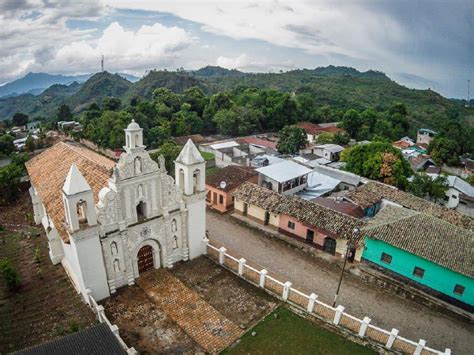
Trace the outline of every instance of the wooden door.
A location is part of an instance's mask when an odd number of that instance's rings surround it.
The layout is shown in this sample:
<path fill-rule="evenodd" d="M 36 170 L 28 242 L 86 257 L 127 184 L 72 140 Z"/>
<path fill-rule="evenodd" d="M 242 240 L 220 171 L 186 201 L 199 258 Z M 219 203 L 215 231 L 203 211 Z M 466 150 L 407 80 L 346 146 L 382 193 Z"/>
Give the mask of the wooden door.
<path fill-rule="evenodd" d="M 332 255 L 335 255 L 336 249 L 336 240 L 332 238 L 328 237 L 327 237 L 324 239 L 323 250 L 324 251 Z"/>
<path fill-rule="evenodd" d="M 153 249 L 151 246 L 147 245 L 141 248 L 138 253 L 138 265 L 139 273 L 141 273 L 151 269 L 154 267 Z"/>

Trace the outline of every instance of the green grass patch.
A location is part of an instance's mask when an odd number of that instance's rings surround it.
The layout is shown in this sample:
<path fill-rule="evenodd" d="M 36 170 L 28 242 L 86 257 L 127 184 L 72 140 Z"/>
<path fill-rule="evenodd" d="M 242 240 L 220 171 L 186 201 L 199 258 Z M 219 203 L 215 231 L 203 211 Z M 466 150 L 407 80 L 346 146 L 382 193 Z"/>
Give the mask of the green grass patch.
<path fill-rule="evenodd" d="M 200 152 L 205 161 L 209 161 L 214 159 L 215 155 L 209 152 L 204 152 L 202 151 Z"/>
<path fill-rule="evenodd" d="M 215 167 L 210 167 L 206 168 L 206 176 L 209 176 L 213 174 L 222 169 L 222 168 L 214 166 Z"/>
<path fill-rule="evenodd" d="M 336 354 L 340 355 L 369 354 L 377 354 L 377 352 L 346 339 L 339 335 L 317 325 L 309 320 L 297 315 L 284 307 L 280 307 L 269 315 L 241 338 L 239 342 L 232 347 L 223 351 L 222 354 L 316 354 Z M 253 332 L 257 332 L 255 336 L 251 336 Z"/>

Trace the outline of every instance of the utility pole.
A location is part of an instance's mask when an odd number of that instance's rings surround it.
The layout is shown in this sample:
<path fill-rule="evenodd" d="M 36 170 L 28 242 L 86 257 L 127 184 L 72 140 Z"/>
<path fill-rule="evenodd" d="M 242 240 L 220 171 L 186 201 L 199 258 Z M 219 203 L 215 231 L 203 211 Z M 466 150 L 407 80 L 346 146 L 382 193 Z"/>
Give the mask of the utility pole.
<path fill-rule="evenodd" d="M 336 306 L 337 299 L 340 289 L 342 282 L 345 269 L 348 257 L 348 255 L 351 249 L 352 248 L 356 245 L 359 232 L 359 228 L 354 228 L 353 231 L 352 240 L 348 240 L 347 245 L 346 251 L 344 259 L 344 262 L 337 289 L 335 295 L 333 303 L 333 308 L 337 307 Z"/>
<path fill-rule="evenodd" d="M 101 71 L 104 72 L 104 55 L 102 55 L 101 64 Z"/>

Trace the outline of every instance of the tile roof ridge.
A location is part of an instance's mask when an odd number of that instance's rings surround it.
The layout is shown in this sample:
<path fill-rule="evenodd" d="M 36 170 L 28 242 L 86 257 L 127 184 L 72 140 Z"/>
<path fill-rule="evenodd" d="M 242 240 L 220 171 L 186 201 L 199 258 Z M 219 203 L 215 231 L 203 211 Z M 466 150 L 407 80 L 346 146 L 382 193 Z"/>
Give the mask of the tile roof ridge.
<path fill-rule="evenodd" d="M 82 150 L 80 149 L 85 149 L 97 155 L 102 158 L 107 160 L 116 165 L 116 162 L 101 154 L 87 147 L 80 144 L 69 144 L 65 142 L 59 142 L 63 144 L 69 149 L 80 155 L 83 158 L 96 165 L 106 168 L 108 171 L 109 169 L 99 162 L 84 154 Z"/>
<path fill-rule="evenodd" d="M 371 225 L 367 224 L 365 230 L 370 230 L 376 228 L 377 228 L 395 223 L 418 216 L 418 215 L 422 215 L 435 218 L 438 219 L 438 218 L 426 214 L 419 211 L 412 210 L 404 207 L 391 206 L 387 206 L 383 209 L 389 208 L 387 209 L 400 209 L 404 210 L 409 211 L 412 213 L 409 215 L 402 216 L 393 220 L 380 223 L 375 223 L 377 224 Z M 380 213 L 382 210 L 378 212 Z"/>

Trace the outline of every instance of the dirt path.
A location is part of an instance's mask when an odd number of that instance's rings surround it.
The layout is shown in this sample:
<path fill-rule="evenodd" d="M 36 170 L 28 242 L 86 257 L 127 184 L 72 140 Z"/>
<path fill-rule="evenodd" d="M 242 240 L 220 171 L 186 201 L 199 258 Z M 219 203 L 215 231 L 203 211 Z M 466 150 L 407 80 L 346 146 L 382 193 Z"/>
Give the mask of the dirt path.
<path fill-rule="evenodd" d="M 419 304 L 399 298 L 392 294 L 387 293 L 363 283 L 349 275 L 345 275 L 338 302 L 346 307 L 347 312 L 361 318 L 367 316 L 371 318 L 373 324 L 388 330 L 395 328 L 399 329 L 400 335 L 416 341 L 423 339 L 427 340 L 427 345 L 441 351 L 447 348 L 451 348 L 454 354 L 471 354 L 474 343 L 474 326 L 439 313 Z M 240 225 L 234 221 L 227 215 L 222 216 L 212 212 L 207 212 L 207 227 L 211 239 L 220 243 L 230 250 L 235 252 L 280 276 L 282 281 L 289 280 L 296 287 L 307 293 L 315 292 L 321 300 L 327 303 L 332 303 L 337 284 L 340 271 L 332 265 L 324 261 L 316 259 L 295 248 L 277 240 L 271 239 L 252 229 Z"/>
<path fill-rule="evenodd" d="M 152 301 L 159 307 L 185 331 L 197 344 L 210 353 L 216 353 L 226 348 L 239 338 L 244 333 L 239 327 L 220 313 L 202 298 L 193 290 L 187 287 L 178 279 L 165 269 L 149 271 L 138 279 L 137 283 L 145 292 Z"/>

